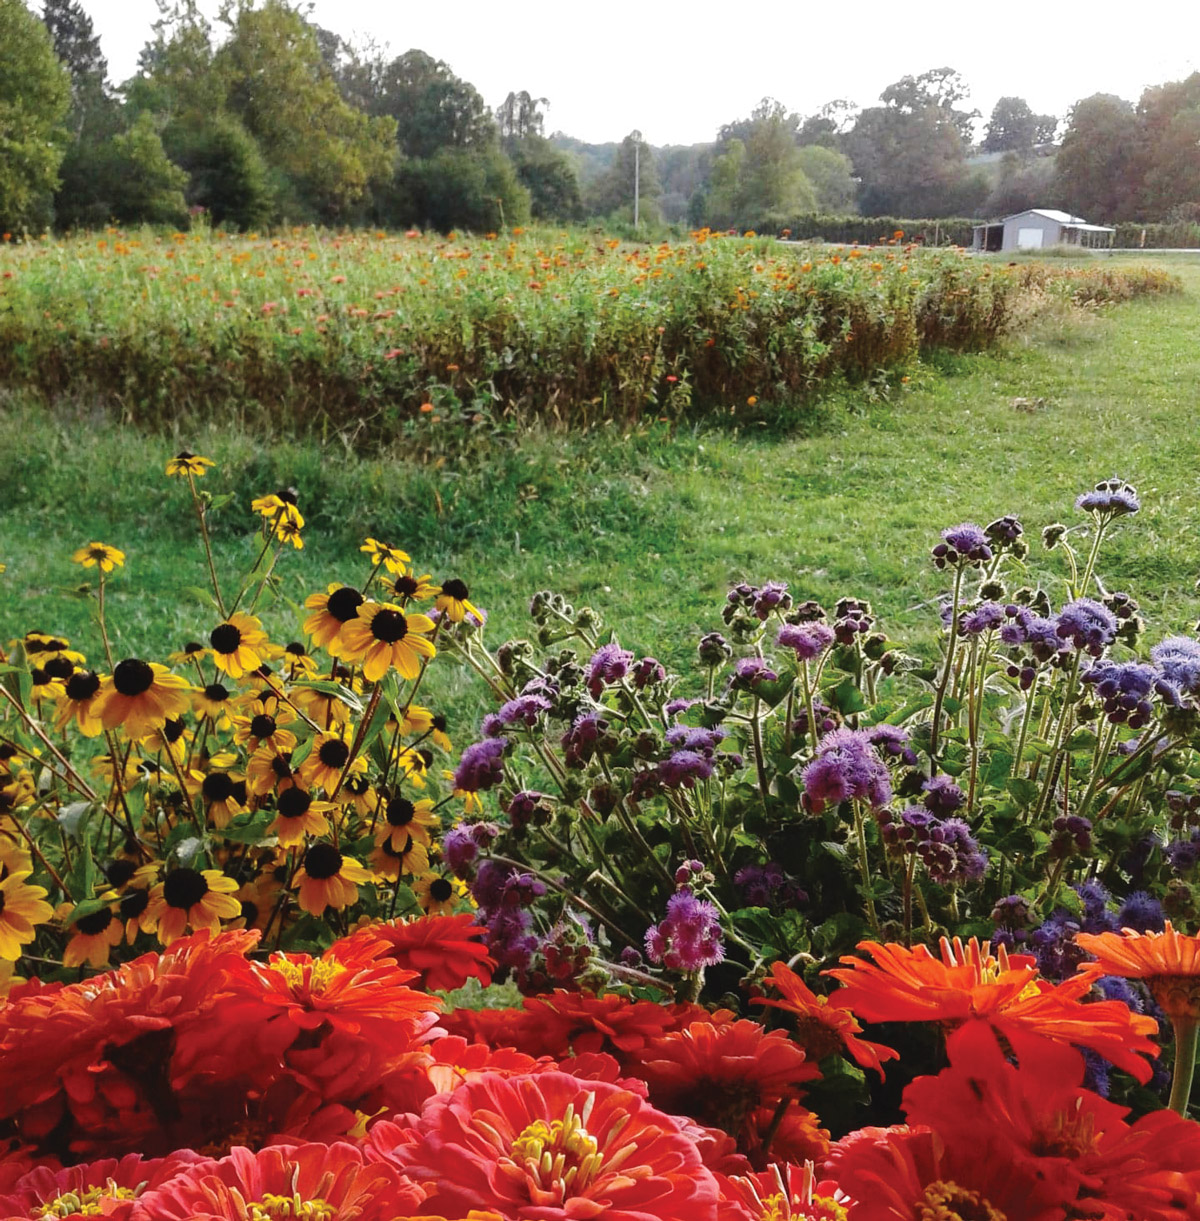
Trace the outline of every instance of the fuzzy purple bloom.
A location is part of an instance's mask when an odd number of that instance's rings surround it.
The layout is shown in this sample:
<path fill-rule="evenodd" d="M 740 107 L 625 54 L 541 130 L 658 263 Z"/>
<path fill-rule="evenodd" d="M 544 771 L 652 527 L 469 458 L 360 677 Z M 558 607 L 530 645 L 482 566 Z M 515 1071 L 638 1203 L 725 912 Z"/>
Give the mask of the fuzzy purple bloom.
<path fill-rule="evenodd" d="M 941 532 L 942 541 L 932 549 L 932 559 L 938 568 L 952 567 L 962 564 L 969 566 L 979 566 L 992 558 L 993 554 L 986 532 L 975 523 L 965 523 L 946 529 Z"/>
<path fill-rule="evenodd" d="M 850 799 L 861 800 L 878 809 L 891 801 L 892 792 L 889 772 L 863 731 L 840 729 L 827 733 L 821 740 L 816 757 L 801 772 L 806 807 L 817 813 L 830 804 L 837 804 Z"/>
<path fill-rule="evenodd" d="M 923 783 L 922 787 L 923 795 L 922 800 L 926 808 L 941 818 L 950 817 L 966 803 L 966 794 L 951 777 L 942 772 Z"/>
<path fill-rule="evenodd" d="M 1117 922 L 1121 928 L 1131 928 L 1139 932 L 1163 932 L 1165 927 L 1165 918 L 1162 905 L 1144 891 L 1135 891 L 1127 896 L 1118 913 Z"/>
<path fill-rule="evenodd" d="M 464 750 L 454 776 L 454 788 L 466 792 L 488 791 L 503 780 L 503 758 L 508 745 L 502 738 L 491 738 L 471 745 Z"/>
<path fill-rule="evenodd" d="M 470 825 L 459 824 L 447 832 L 442 839 L 442 852 L 444 861 L 459 878 L 467 876 L 479 855 L 479 846 L 472 834 Z"/>
<path fill-rule="evenodd" d="M 868 742 L 887 758 L 898 760 L 909 766 L 914 766 L 917 762 L 917 755 L 909 745 L 910 735 L 903 727 L 883 723 L 870 727 L 865 731 Z"/>
<path fill-rule="evenodd" d="M 609 732 L 609 721 L 600 713 L 588 713 L 579 716 L 561 740 L 565 761 L 568 767 L 576 768 L 583 767 L 595 754 L 612 745 L 613 741 Z"/>
<path fill-rule="evenodd" d="M 811 622 L 802 624 L 783 624 L 776 635 L 776 642 L 780 647 L 792 648 L 798 661 L 810 661 L 816 659 L 833 644 L 835 637 L 834 631 L 829 625 L 819 622 Z"/>
<path fill-rule="evenodd" d="M 684 887 L 668 900 L 666 916 L 660 923 L 649 928 L 645 936 L 646 951 L 650 961 L 676 971 L 693 972 L 720 962 L 724 957 L 719 914 L 713 904 L 696 899 L 691 890 Z"/>
<path fill-rule="evenodd" d="M 1118 625 L 1115 616 L 1102 604 L 1090 598 L 1080 598 L 1064 606 L 1058 616 L 1057 635 L 1070 641 L 1076 649 L 1083 650 L 1094 656 L 1099 656 L 1115 639 Z"/>
<path fill-rule="evenodd" d="M 996 602 L 984 602 L 975 609 L 962 616 L 960 622 L 960 629 L 964 635 L 980 635 L 1001 626 L 1005 620 L 1005 607 Z"/>
<path fill-rule="evenodd" d="M 1092 491 L 1081 494 L 1075 502 L 1076 508 L 1082 511 L 1117 516 L 1135 513 L 1140 510 L 1140 501 L 1135 488 L 1122 480 L 1116 478 L 1096 484 Z"/>
<path fill-rule="evenodd" d="M 633 653 L 623 649 L 617 643 L 613 642 L 602 646 L 594 653 L 588 664 L 587 686 L 594 699 L 600 697 L 605 685 L 617 682 L 628 674 L 630 665 L 633 660 Z"/>
<path fill-rule="evenodd" d="M 755 614 L 760 621 L 765 621 L 773 610 L 780 609 L 785 610 L 791 607 L 792 600 L 788 592 L 788 585 L 784 582 L 767 581 L 761 588 L 754 591 L 753 598 L 753 609 Z"/>
<path fill-rule="evenodd" d="M 709 729 L 676 725 L 666 732 L 666 743 L 677 749 L 695 751 L 711 758 L 718 744 L 728 736 L 728 731 L 719 726 Z"/>
<path fill-rule="evenodd" d="M 665 667 L 656 659 L 652 657 L 643 657 L 637 661 L 632 670 L 632 679 L 635 688 L 640 691 L 653 684 L 663 682 L 666 677 Z"/>
<path fill-rule="evenodd" d="M 697 780 L 708 779 L 713 773 L 713 762 L 707 757 L 695 750 L 677 750 L 667 759 L 659 763 L 657 769 L 658 777 L 662 785 L 668 788 L 693 788 Z"/>
<path fill-rule="evenodd" d="M 735 667 L 735 675 L 731 681 L 731 685 L 743 690 L 751 690 L 760 683 L 777 681 L 778 677 L 777 672 L 773 670 L 765 659 L 757 657 L 748 657 L 740 660 Z"/>
<path fill-rule="evenodd" d="M 1166 685 L 1185 695 L 1195 695 L 1200 689 L 1200 642 L 1186 636 L 1173 636 L 1165 639 L 1151 649 L 1151 660 L 1158 668 Z"/>
<path fill-rule="evenodd" d="M 536 725 L 540 715 L 552 707 L 550 700 L 539 694 L 526 694 L 504 703 L 496 714 L 502 726 L 523 725 L 531 729 Z"/>

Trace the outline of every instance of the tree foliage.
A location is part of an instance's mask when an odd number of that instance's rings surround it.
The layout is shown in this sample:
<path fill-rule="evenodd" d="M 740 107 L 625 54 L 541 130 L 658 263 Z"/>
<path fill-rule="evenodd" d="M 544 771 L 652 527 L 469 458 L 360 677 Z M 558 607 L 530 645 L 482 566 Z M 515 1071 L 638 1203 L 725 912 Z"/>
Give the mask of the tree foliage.
<path fill-rule="evenodd" d="M 632 216 L 636 176 L 641 217 L 648 219 L 657 215 L 655 203 L 662 190 L 656 171 L 653 151 L 640 132 L 635 130 L 625 137 L 616 150 L 615 156 L 609 168 L 595 180 L 585 192 L 584 204 L 593 215 L 608 216 L 618 214 Z"/>
<path fill-rule="evenodd" d="M 55 54 L 52 39 L 45 26 L 18 0 L 0 0 L 0 230 L 16 233 L 38 229 L 50 222 L 53 195 L 67 138 L 65 123 L 70 104 L 70 78 Z"/>
<path fill-rule="evenodd" d="M 984 150 L 990 152 L 1007 152 L 1028 153 L 1035 145 L 1048 143 L 1053 140 L 1058 123 L 1056 116 L 1035 114 L 1023 98 L 1007 96 L 999 99 L 993 109 L 982 144 Z"/>
<path fill-rule="evenodd" d="M 1095 94 L 1078 102 L 1069 115 L 1067 127 L 1056 161 L 1056 186 L 1066 208 L 1091 219 L 1114 218 L 1131 215 L 1134 204 L 1135 188 L 1130 174 L 1139 136 L 1137 118 L 1130 103 L 1110 94 Z"/>

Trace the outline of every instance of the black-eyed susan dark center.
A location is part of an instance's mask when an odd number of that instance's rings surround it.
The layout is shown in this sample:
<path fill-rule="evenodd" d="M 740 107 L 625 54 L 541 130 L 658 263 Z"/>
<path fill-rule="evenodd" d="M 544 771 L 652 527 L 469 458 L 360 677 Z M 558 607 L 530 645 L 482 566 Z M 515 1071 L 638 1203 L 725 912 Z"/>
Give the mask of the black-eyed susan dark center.
<path fill-rule="evenodd" d="M 402 597 L 410 598 L 416 595 L 420 587 L 418 581 L 413 577 L 407 574 L 398 577 L 394 583 L 394 590 L 396 594 Z"/>
<path fill-rule="evenodd" d="M 304 857 L 303 866 L 309 877 L 318 880 L 324 880 L 335 876 L 342 866 L 343 858 L 341 853 L 331 845 L 324 843 L 318 843 L 309 848 Z"/>
<path fill-rule="evenodd" d="M 448 722 L 446 717 L 441 714 L 433 715 L 431 722 L 433 729 L 440 733 L 445 733 L 448 729 Z"/>
<path fill-rule="evenodd" d="M 377 612 L 371 620 L 371 631 L 376 640 L 389 644 L 393 644 L 401 640 L 407 635 L 408 626 L 406 617 L 400 611 L 389 609 L 384 609 Z"/>
<path fill-rule="evenodd" d="M 235 653 L 241 644 L 242 636 L 240 629 L 232 623 L 223 623 L 213 630 L 210 635 L 210 642 L 215 652 L 225 655 Z"/>
<path fill-rule="evenodd" d="M 168 743 L 174 743 L 179 740 L 183 733 L 185 728 L 185 724 L 181 718 L 169 718 L 164 724 L 161 731 L 164 738 Z"/>
<path fill-rule="evenodd" d="M 363 796 L 367 791 L 370 786 L 370 778 L 365 774 L 359 774 L 361 775 L 349 777 L 344 787 L 352 794 L 356 796 Z"/>
<path fill-rule="evenodd" d="M 185 910 L 189 909 L 203 899 L 209 890 L 208 882 L 199 871 L 188 868 L 179 868 L 168 874 L 164 884 L 163 896 L 167 904 L 172 907 Z"/>
<path fill-rule="evenodd" d="M 47 669 L 40 667 L 33 667 L 30 672 L 31 681 L 34 686 L 41 686 L 51 681 L 52 676 Z"/>
<path fill-rule="evenodd" d="M 349 758 L 350 748 L 346 742 L 340 739 L 334 738 L 323 742 L 318 751 L 318 758 L 323 765 L 331 769 L 340 769 L 344 767 Z"/>
<path fill-rule="evenodd" d="M 94 935 L 104 932 L 112 922 L 115 917 L 109 908 L 104 908 L 98 911 L 80 918 L 75 925 L 83 935 Z"/>
<path fill-rule="evenodd" d="M 407 854 L 412 851 L 414 844 L 413 838 L 410 834 L 407 838 L 404 846 L 399 852 L 392 847 L 390 838 L 384 840 L 381 845 L 383 855 L 395 859 L 400 860 Z"/>
<path fill-rule="evenodd" d="M 139 918 L 149 905 L 149 893 L 145 888 L 132 891 L 121 900 L 120 907 L 121 918 L 126 920 Z"/>
<path fill-rule="evenodd" d="M 288 643 L 285 647 L 285 652 L 292 656 L 301 658 L 307 655 L 303 643 L 293 641 Z"/>
<path fill-rule="evenodd" d="M 341 622 L 345 622 L 356 617 L 358 610 L 364 600 L 363 595 L 357 590 L 348 586 L 343 586 L 332 593 L 329 597 L 327 604 L 327 609 L 330 615 Z"/>
<path fill-rule="evenodd" d="M 293 773 L 290 764 L 291 756 L 290 752 L 272 757 L 271 764 L 272 770 L 278 778 L 283 779 L 291 777 Z"/>
<path fill-rule="evenodd" d="M 190 641 L 185 643 L 182 650 L 185 655 L 192 655 L 202 653 L 205 647 L 202 643 L 195 641 Z"/>
<path fill-rule="evenodd" d="M 443 903 L 449 900 L 453 894 L 453 887 L 450 881 L 444 878 L 437 878 L 430 885 L 429 895 L 436 903 Z"/>
<path fill-rule="evenodd" d="M 311 795 L 303 789 L 294 786 L 280 793 L 277 804 L 280 817 L 291 819 L 303 816 L 308 810 L 311 804 Z"/>
<path fill-rule="evenodd" d="M 72 676 L 74 669 L 73 663 L 69 659 L 60 656 L 49 659 L 44 668 L 46 674 L 55 679 L 68 679 Z"/>
<path fill-rule="evenodd" d="M 250 732 L 252 736 L 260 739 L 272 736 L 277 728 L 277 722 L 273 716 L 259 713 L 253 717 L 250 724 Z"/>
<path fill-rule="evenodd" d="M 232 779 L 226 772 L 214 772 L 206 776 L 201 786 L 203 795 L 206 801 L 213 802 L 225 802 L 233 795 L 234 783 Z"/>
<path fill-rule="evenodd" d="M 443 583 L 442 588 L 442 593 L 447 596 L 457 601 L 466 601 L 469 597 L 469 590 L 466 584 L 462 580 L 455 578 Z"/>
<path fill-rule="evenodd" d="M 229 691 L 225 686 L 219 683 L 214 683 L 207 685 L 204 689 L 204 695 L 206 699 L 214 703 L 221 703 L 229 699 Z"/>
<path fill-rule="evenodd" d="M 415 814 L 415 807 L 412 802 L 400 795 L 389 800 L 386 812 L 386 817 L 389 824 L 394 827 L 399 827 L 407 825 L 411 822 Z"/>
<path fill-rule="evenodd" d="M 242 900 L 240 914 L 247 928 L 252 927 L 257 919 L 259 910 L 257 904 L 249 900 Z"/>
<path fill-rule="evenodd" d="M 151 687 L 154 681 L 154 672 L 150 664 L 139 659 L 130 658 L 118 663 L 113 674 L 113 683 L 117 693 L 127 697 L 135 697 L 144 693 Z"/>
<path fill-rule="evenodd" d="M 105 873 L 111 885 L 119 887 L 123 885 L 131 878 L 137 867 L 134 861 L 123 859 L 118 859 L 111 862 L 105 869 Z"/>

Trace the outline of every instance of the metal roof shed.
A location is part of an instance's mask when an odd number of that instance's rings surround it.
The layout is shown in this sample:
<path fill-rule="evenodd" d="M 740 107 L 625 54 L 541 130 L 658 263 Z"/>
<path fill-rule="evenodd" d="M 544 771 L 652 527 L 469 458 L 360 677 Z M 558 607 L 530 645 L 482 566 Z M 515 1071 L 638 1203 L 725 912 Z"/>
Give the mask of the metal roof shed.
<path fill-rule="evenodd" d="M 1065 244 L 1090 248 L 1111 246 L 1115 235 L 1114 227 L 1091 224 L 1084 219 L 1059 210 L 1047 209 L 1030 209 L 1005 217 L 998 221 L 973 227 L 972 249 L 978 251 L 1004 251 L 1042 248 L 1047 246 Z"/>

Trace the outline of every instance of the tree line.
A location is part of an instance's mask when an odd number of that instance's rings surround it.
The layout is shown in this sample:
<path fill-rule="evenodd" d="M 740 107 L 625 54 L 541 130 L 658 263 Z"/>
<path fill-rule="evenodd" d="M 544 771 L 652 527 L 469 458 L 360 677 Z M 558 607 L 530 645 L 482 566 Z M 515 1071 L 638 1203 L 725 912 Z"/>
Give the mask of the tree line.
<path fill-rule="evenodd" d="M 355 46 L 308 20 L 293 0 L 227 0 L 212 23 L 193 0 L 160 0 L 161 14 L 131 79 L 114 87 L 90 18 L 80 0 L 46 0 L 37 14 L 22 0 L 0 0 L 0 229 L 15 233 L 147 222 L 181 227 L 198 214 L 220 227 L 250 230 L 286 222 L 496 230 L 530 221 L 632 220 L 636 161 L 642 219 L 766 230 L 808 213 L 936 217 L 1004 214 L 1035 206 L 1064 208 L 1098 221 L 1200 220 L 1200 75 L 1147 89 L 1137 105 L 1103 93 L 1079 101 L 1064 119 L 1034 113 L 1022 97 L 1001 97 L 984 126 L 961 75 L 948 66 L 900 78 L 864 109 L 840 98 L 805 116 L 768 97 L 747 117 L 724 124 L 709 144 L 653 148 L 638 131 L 604 146 L 545 132 L 546 99 L 513 90 L 495 110 L 445 63 L 415 48 L 395 57 L 379 45 Z"/>

